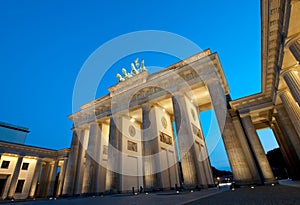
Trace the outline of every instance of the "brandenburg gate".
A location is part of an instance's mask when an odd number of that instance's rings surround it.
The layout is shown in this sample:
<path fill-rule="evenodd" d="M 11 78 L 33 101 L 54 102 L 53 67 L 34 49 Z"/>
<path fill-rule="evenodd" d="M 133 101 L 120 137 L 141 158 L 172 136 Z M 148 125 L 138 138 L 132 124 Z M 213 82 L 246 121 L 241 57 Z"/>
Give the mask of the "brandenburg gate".
<path fill-rule="evenodd" d="M 191 57 L 150 75 L 143 62 L 138 71 L 133 63 L 131 75 L 123 69 L 124 76 L 117 74 L 119 83 L 109 89 L 109 94 L 82 106 L 80 111 L 71 115 L 70 119 L 74 122 L 74 131 L 68 165 L 62 194 L 82 194 L 107 192 L 114 193 L 128 192 L 135 188 L 143 187 L 144 191 L 167 190 L 181 186 L 185 188 L 204 188 L 214 185 L 210 162 L 203 134 L 199 117 L 200 112 L 210 109 L 214 109 L 222 135 L 232 170 L 236 181 L 244 184 L 270 182 L 274 180 L 273 174 L 258 138 L 251 126 L 242 130 L 242 124 L 247 123 L 251 125 L 251 119 L 247 118 L 243 120 L 231 113 L 229 90 L 217 53 L 213 53 L 208 49 Z M 249 143 L 255 145 L 255 149 L 251 149 Z M 258 156 L 260 164 L 255 163 Z M 181 161 L 181 168 L 177 162 Z M 246 134 L 252 138 L 246 138 Z"/>

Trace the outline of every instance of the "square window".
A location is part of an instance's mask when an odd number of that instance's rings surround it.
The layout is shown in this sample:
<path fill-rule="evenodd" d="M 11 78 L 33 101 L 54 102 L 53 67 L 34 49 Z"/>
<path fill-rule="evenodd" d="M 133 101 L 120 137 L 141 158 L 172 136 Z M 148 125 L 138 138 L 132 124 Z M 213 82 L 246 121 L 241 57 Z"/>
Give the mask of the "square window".
<path fill-rule="evenodd" d="M 10 162 L 11 161 L 6 161 L 4 159 L 1 165 L 1 168 L 8 169 Z"/>
<path fill-rule="evenodd" d="M 15 193 L 22 193 L 23 188 L 25 181 L 26 180 L 18 180 L 18 182 L 16 188 Z"/>
<path fill-rule="evenodd" d="M 22 166 L 22 170 L 28 170 L 29 164 L 30 163 L 23 163 Z"/>

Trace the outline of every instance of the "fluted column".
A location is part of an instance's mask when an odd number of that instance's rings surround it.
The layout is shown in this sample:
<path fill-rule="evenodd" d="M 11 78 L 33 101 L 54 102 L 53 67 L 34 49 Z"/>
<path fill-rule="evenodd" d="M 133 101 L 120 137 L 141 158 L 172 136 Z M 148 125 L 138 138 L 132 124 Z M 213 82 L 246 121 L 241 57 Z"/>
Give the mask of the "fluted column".
<path fill-rule="evenodd" d="M 201 175 L 200 164 L 199 165 L 195 145 L 195 141 L 191 127 L 191 123 L 188 116 L 188 112 L 184 94 L 175 94 L 172 98 L 174 114 L 177 132 L 179 149 L 181 161 L 183 180 L 185 186 L 191 187 L 202 184 L 202 179 Z"/>
<path fill-rule="evenodd" d="M 300 160 L 300 139 L 292 122 L 289 115 L 286 110 L 284 106 L 280 105 L 275 107 L 278 113 L 278 116 L 276 116 L 276 119 L 280 128 L 285 135 L 286 136 L 285 143 L 290 142 L 288 145 L 289 145 L 289 148 L 295 150 L 295 152 L 299 160 Z"/>
<path fill-rule="evenodd" d="M 109 140 L 108 153 L 108 169 L 107 176 L 110 183 L 108 188 L 114 193 L 123 191 L 122 190 L 122 128 L 121 117 L 115 116 L 110 118 L 110 124 Z"/>
<path fill-rule="evenodd" d="M 252 176 L 252 179 L 248 179 L 248 181 L 252 181 L 254 183 L 262 184 L 263 182 L 263 177 L 261 176 L 261 172 L 258 170 L 256 161 L 255 161 L 253 152 L 249 145 L 249 143 L 245 133 L 244 128 L 242 124 L 241 119 L 239 116 L 239 113 L 235 111 L 231 111 L 232 120 L 234 125 L 235 130 L 240 143 L 243 148 L 243 152 Z"/>
<path fill-rule="evenodd" d="M 74 128 L 73 133 L 72 141 L 71 145 L 71 149 L 69 153 L 68 164 L 67 162 L 66 173 L 64 179 L 63 186 L 62 195 L 72 195 L 74 192 L 74 186 L 75 182 L 76 170 L 78 158 L 79 144 L 80 144 L 79 140 L 79 136 L 80 136 L 82 131 L 77 129 L 75 130 Z M 76 133 L 79 132 L 81 133 Z"/>
<path fill-rule="evenodd" d="M 68 159 L 69 158 L 65 158 L 63 161 L 63 164 L 60 170 L 59 178 L 58 183 L 58 188 L 56 194 L 56 196 L 60 196 L 62 194 L 62 190 L 65 177 L 67 167 Z"/>
<path fill-rule="evenodd" d="M 216 116 L 220 130 L 229 161 L 234 177 L 237 183 L 244 184 L 253 183 L 253 177 L 250 170 L 246 157 L 244 153 L 244 149 L 241 145 L 241 143 L 236 132 L 229 112 L 227 109 L 227 104 L 225 94 L 221 85 L 218 79 L 209 79 L 205 82 L 209 91 L 212 103 Z"/>
<path fill-rule="evenodd" d="M 55 160 L 54 164 L 52 165 L 51 166 L 51 173 L 49 178 L 50 182 L 49 180 L 49 186 L 47 196 L 53 196 L 54 194 L 54 187 L 56 179 L 57 173 L 58 164 L 58 160 Z"/>
<path fill-rule="evenodd" d="M 289 88 L 290 91 L 296 102 L 300 105 L 300 79 L 298 75 L 295 70 L 291 69 L 288 70 L 283 72 L 282 75 Z"/>
<path fill-rule="evenodd" d="M 23 156 L 19 156 L 15 166 L 14 171 L 11 177 L 12 177 L 11 180 L 8 192 L 7 198 L 11 199 L 12 198 L 14 197 L 15 192 L 18 179 L 22 163 L 23 159 Z"/>
<path fill-rule="evenodd" d="M 273 173 L 261 143 L 258 136 L 256 132 L 256 130 L 249 115 L 245 115 L 247 116 L 242 117 L 242 122 L 244 126 L 245 130 L 247 136 L 255 156 L 258 162 L 259 167 L 263 175 L 265 183 L 266 182 L 270 182 L 275 180 Z"/>
<path fill-rule="evenodd" d="M 278 144 L 284 159 L 287 165 L 287 170 L 290 178 L 294 179 L 295 180 L 300 178 L 300 162 L 294 149 L 288 137 L 287 137 L 285 132 L 281 130 L 277 120 L 273 120 L 272 125 L 271 123 L 271 128 L 273 132 Z"/>
<path fill-rule="evenodd" d="M 298 41 L 296 39 L 289 47 L 290 50 L 296 60 L 296 61 L 300 62 L 300 45 Z"/>
<path fill-rule="evenodd" d="M 90 126 L 90 130 L 89 137 L 88 145 L 86 155 L 86 161 L 84 173 L 83 182 L 83 188 L 82 193 L 87 193 L 94 192 L 94 187 L 96 180 L 95 182 L 94 170 L 96 163 L 97 158 L 96 154 L 96 150 L 100 148 L 98 147 L 97 146 L 98 142 L 100 133 L 101 131 L 97 122 L 93 122 Z"/>
<path fill-rule="evenodd" d="M 38 179 L 40 175 L 40 171 L 42 166 L 42 161 L 41 159 L 37 159 L 35 169 L 32 180 L 30 189 L 29 194 L 29 198 L 34 198 L 37 185 Z"/>
<path fill-rule="evenodd" d="M 161 174 L 159 168 L 157 167 L 159 164 L 159 159 L 158 155 L 159 149 L 157 132 L 155 124 L 156 124 L 156 119 L 155 112 L 151 110 L 152 106 L 150 104 L 146 104 L 142 106 L 142 115 L 143 119 L 142 126 L 143 160 L 144 178 L 144 186 L 145 190 L 149 190 L 150 191 L 154 189 L 161 188 L 162 188 L 162 183 Z"/>
<path fill-rule="evenodd" d="M 281 100 L 296 130 L 298 137 L 300 137 L 300 110 L 299 106 L 294 99 L 291 94 L 288 90 L 282 90 L 284 91 L 280 91 L 279 94 Z"/>
<path fill-rule="evenodd" d="M 210 158 L 208 152 L 204 135 L 202 131 L 201 121 L 199 117 L 200 129 L 201 127 L 200 132 L 199 134 L 201 135 L 204 142 L 204 147 L 202 147 L 203 151 L 202 149 L 203 154 L 201 154 L 202 156 L 202 161 L 200 161 L 200 164 L 203 164 L 203 168 L 205 173 L 206 179 L 207 186 L 208 185 L 213 185 L 214 183 L 213 175 L 211 167 Z M 201 113 L 198 113 L 198 117 L 199 115 Z"/>
<path fill-rule="evenodd" d="M 103 152 L 104 146 L 104 136 L 102 136 L 103 132 L 102 134 L 103 125 L 104 124 L 100 123 L 98 125 L 98 132 L 97 136 L 98 140 L 97 141 L 96 148 L 95 153 L 96 151 L 96 155 L 95 162 L 96 160 L 95 169 L 95 193 L 100 193 L 105 191 L 106 179 L 106 167 L 102 161 L 101 161 L 104 154 Z"/>
<path fill-rule="evenodd" d="M 46 197 L 47 195 L 47 188 L 49 184 L 48 182 L 50 170 L 51 168 L 49 162 L 44 162 L 46 163 L 42 166 L 42 170 L 41 177 L 39 183 L 39 185 L 37 195 L 39 197 Z"/>
<path fill-rule="evenodd" d="M 84 128 L 82 128 L 81 134 L 79 140 L 80 138 L 80 141 L 78 151 L 78 156 L 76 177 L 74 193 L 77 195 L 82 194 L 83 177 L 84 173 L 85 164 L 86 148 L 86 143 L 88 143 L 88 137 L 85 132 L 86 132 Z"/>

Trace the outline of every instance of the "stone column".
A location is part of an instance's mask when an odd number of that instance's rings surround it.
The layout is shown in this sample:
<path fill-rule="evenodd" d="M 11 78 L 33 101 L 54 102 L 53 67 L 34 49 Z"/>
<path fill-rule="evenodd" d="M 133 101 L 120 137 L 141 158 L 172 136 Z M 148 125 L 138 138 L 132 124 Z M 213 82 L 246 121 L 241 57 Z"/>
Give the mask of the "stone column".
<path fill-rule="evenodd" d="M 77 170 L 76 176 L 75 187 L 74 193 L 77 195 L 78 195 L 82 194 L 83 180 L 84 171 L 85 167 L 86 154 L 86 150 L 85 146 L 89 139 L 87 138 L 85 129 L 82 129 L 81 136 L 80 134 L 80 139 L 78 153 Z"/>
<path fill-rule="evenodd" d="M 142 127 L 142 137 L 143 155 L 144 187 L 145 191 L 150 191 L 161 188 L 163 187 L 159 165 L 160 163 L 159 154 L 159 148 L 156 124 L 155 125 L 156 119 L 155 112 L 151 110 L 152 106 L 149 104 L 144 104 L 142 107 L 142 120 L 143 118 Z"/>
<path fill-rule="evenodd" d="M 300 62 L 300 45 L 298 41 L 296 39 L 289 47 L 290 50 L 296 60 L 296 61 Z"/>
<path fill-rule="evenodd" d="M 15 192 L 17 184 L 20 171 L 23 159 L 23 156 L 19 156 L 17 161 L 12 175 L 7 197 L 8 198 L 10 199 L 14 197 Z"/>
<path fill-rule="evenodd" d="M 258 136 L 256 132 L 256 130 L 249 115 L 246 115 L 242 117 L 242 122 L 251 147 L 254 153 L 254 155 L 258 163 L 260 169 L 263 175 L 265 183 L 266 182 L 274 182 L 275 179 L 271 168 L 261 143 Z"/>
<path fill-rule="evenodd" d="M 206 175 L 206 180 L 208 185 L 214 185 L 213 173 L 212 172 L 211 166 L 210 159 L 207 148 L 205 139 L 204 135 L 202 131 L 203 129 L 202 130 L 201 120 L 199 116 L 200 114 L 199 110 L 198 112 L 198 117 L 200 125 L 200 135 L 202 136 L 204 143 L 205 146 L 203 151 L 205 156 L 204 155 L 205 160 L 203 162 Z"/>
<path fill-rule="evenodd" d="M 296 102 L 289 91 L 287 90 L 282 90 L 284 91 L 280 91 L 279 94 L 281 100 L 296 130 L 298 137 L 300 137 L 300 110 L 299 105 L 296 104 Z"/>
<path fill-rule="evenodd" d="M 79 136 L 83 133 L 81 133 L 82 131 L 78 129 L 74 129 L 73 132 L 72 142 L 71 145 L 71 149 L 69 153 L 68 164 L 67 162 L 66 173 L 64 179 L 63 186 L 62 195 L 72 195 L 74 192 L 74 186 L 75 182 L 76 170 L 78 158 L 79 144 L 80 144 L 79 140 Z"/>
<path fill-rule="evenodd" d="M 109 187 L 110 191 L 114 193 L 120 193 L 122 190 L 122 132 L 121 117 L 115 116 L 110 118 L 110 124 L 109 138 L 108 155 L 108 171 L 107 176 L 110 183 Z"/>
<path fill-rule="evenodd" d="M 242 125 L 241 118 L 240 120 L 239 113 L 233 110 L 231 110 L 230 115 L 232 116 L 232 120 L 236 133 L 237 138 L 238 138 L 241 145 L 242 148 L 243 146 L 243 152 L 249 168 L 252 176 L 252 179 L 248 179 L 248 181 L 252 181 L 253 183 L 262 184 L 264 180 L 262 175 L 260 171 L 258 169 L 257 164 L 254 158 L 254 154 L 252 150 L 249 145 L 248 138 L 247 140 L 246 134 Z"/>
<path fill-rule="evenodd" d="M 83 183 L 83 188 L 82 193 L 89 193 L 94 192 L 94 187 L 96 180 L 92 180 L 95 179 L 94 173 L 95 175 L 94 169 L 97 162 L 96 161 L 98 156 L 96 156 L 96 150 L 100 148 L 98 147 L 97 146 L 98 142 L 100 133 L 101 131 L 97 122 L 93 122 L 90 126 L 89 140 L 86 155 L 86 163 L 84 172 Z"/>
<path fill-rule="evenodd" d="M 56 179 L 57 173 L 58 164 L 58 160 L 55 160 L 54 164 L 52 165 L 51 166 L 51 170 L 50 174 L 51 172 L 49 179 L 49 184 L 47 196 L 54 196 L 54 187 Z"/>
<path fill-rule="evenodd" d="M 63 164 L 60 170 L 59 178 L 58 182 L 58 186 L 56 194 L 56 196 L 60 196 L 62 194 L 62 190 L 65 177 L 66 170 L 67 168 L 68 158 L 65 158 L 63 162 Z"/>
<path fill-rule="evenodd" d="M 35 193 L 37 185 L 38 180 L 40 175 L 40 171 L 42 166 L 42 161 L 41 159 L 37 159 L 35 169 L 32 180 L 30 189 L 29 194 L 29 198 L 33 198 L 35 197 Z"/>
<path fill-rule="evenodd" d="M 299 106 L 300 104 L 300 79 L 298 75 L 295 70 L 290 69 L 288 70 L 283 72 L 282 75 L 289 88 L 289 89 L 295 100 L 298 104 Z"/>
<path fill-rule="evenodd" d="M 179 150 L 181 159 L 182 172 L 183 178 L 183 182 L 184 186 L 190 187 L 194 187 L 201 184 L 205 183 L 201 177 L 200 168 L 203 169 L 203 165 L 201 168 L 198 162 L 195 147 L 195 140 L 191 129 L 191 125 L 189 120 L 187 106 L 183 95 L 177 94 L 172 97 L 173 107 L 175 120 L 178 139 Z M 202 174 L 204 174 L 203 172 L 202 170 Z"/>
<path fill-rule="evenodd" d="M 225 94 L 221 85 L 218 79 L 211 79 L 207 78 L 206 82 L 205 82 L 210 94 L 211 99 L 212 103 L 220 129 L 220 131 L 222 134 L 223 141 L 227 154 L 232 171 L 235 179 L 237 183 L 242 184 L 246 184 L 253 183 L 253 177 L 248 164 L 247 159 L 244 153 L 244 147 L 242 146 L 233 124 L 232 119 L 229 112 L 227 108 L 227 104 Z"/>
<path fill-rule="evenodd" d="M 37 196 L 40 197 L 46 197 L 48 193 L 47 190 L 48 185 L 49 187 L 49 174 L 51 170 L 51 168 L 49 162 L 46 162 L 42 168 L 41 178 L 39 184 Z"/>
<path fill-rule="evenodd" d="M 285 141 L 286 143 L 290 141 L 289 146 L 290 149 L 294 149 L 297 156 L 300 161 L 300 139 L 292 122 L 285 108 L 281 105 L 278 106 L 276 106 L 276 109 L 278 113 L 278 116 L 275 117 L 279 127 L 282 132 L 285 133 L 286 138 Z"/>
<path fill-rule="evenodd" d="M 104 167 L 103 161 L 101 164 L 101 157 L 103 156 L 104 146 L 102 143 L 102 123 L 99 124 L 98 125 L 98 129 L 97 129 L 99 133 L 97 135 L 97 141 L 96 148 L 95 153 L 96 151 L 96 155 L 95 162 L 96 160 L 95 169 L 95 193 L 105 192 L 106 180 L 106 167 Z"/>
<path fill-rule="evenodd" d="M 300 175 L 300 162 L 297 157 L 297 155 L 290 141 L 286 135 L 285 137 L 285 134 L 280 128 L 277 121 L 275 120 L 274 119 L 271 125 L 271 128 L 278 143 L 282 154 L 285 161 L 287 165 L 287 170 L 290 178 L 291 178 L 294 180 L 299 179 Z"/>

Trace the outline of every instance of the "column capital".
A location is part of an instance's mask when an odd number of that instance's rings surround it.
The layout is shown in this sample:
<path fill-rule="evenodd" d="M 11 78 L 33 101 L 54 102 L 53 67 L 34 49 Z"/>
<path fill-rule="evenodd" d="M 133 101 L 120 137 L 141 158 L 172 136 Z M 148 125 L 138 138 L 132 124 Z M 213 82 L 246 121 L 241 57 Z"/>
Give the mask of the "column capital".
<path fill-rule="evenodd" d="M 279 95 L 280 96 L 289 92 L 287 89 L 281 89 L 277 91 L 277 95 Z"/>
<path fill-rule="evenodd" d="M 297 63 L 296 63 L 293 65 L 289 67 L 285 68 L 280 71 L 280 76 L 284 77 L 285 75 L 291 73 L 293 71 L 299 71 L 299 66 L 300 68 L 299 63 L 298 61 Z"/>
<path fill-rule="evenodd" d="M 300 39 L 300 32 L 299 32 L 295 34 L 294 34 L 290 37 L 288 38 L 285 44 L 285 48 L 289 49 L 290 46 L 298 40 Z M 300 0 L 295 0 L 298 1 Z M 294 0 L 290 0 L 292 1 Z"/>

